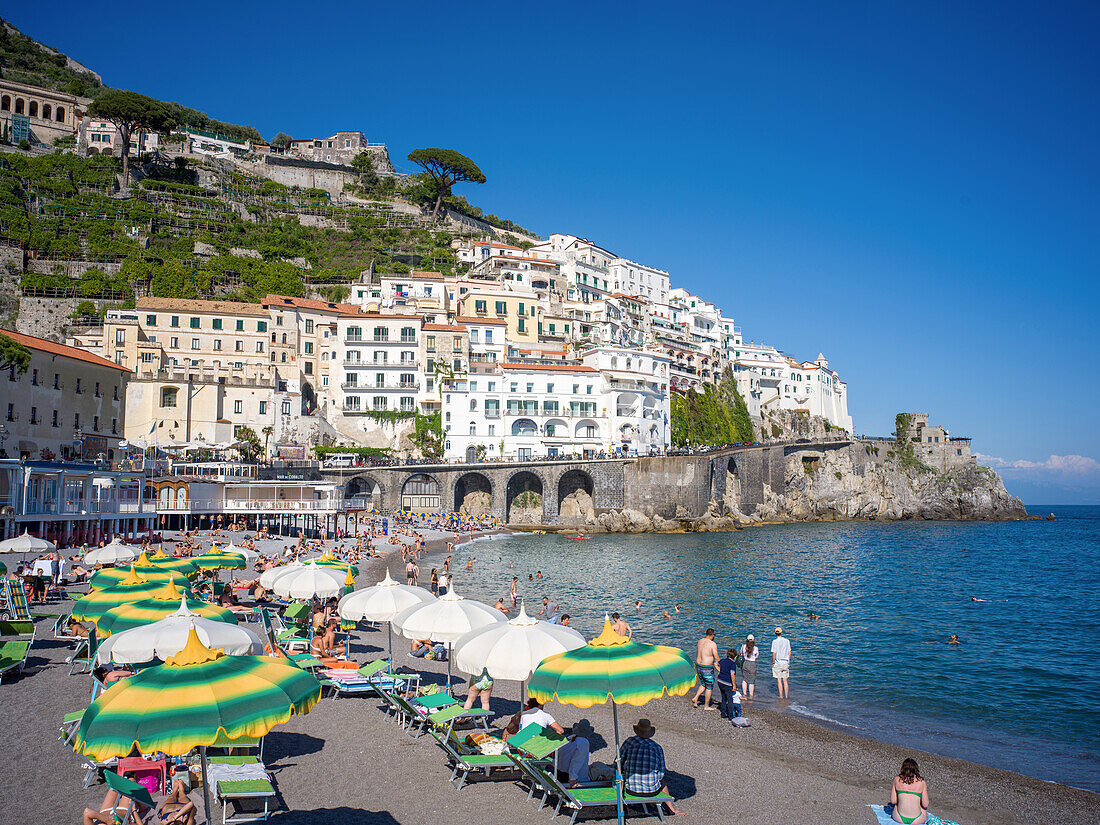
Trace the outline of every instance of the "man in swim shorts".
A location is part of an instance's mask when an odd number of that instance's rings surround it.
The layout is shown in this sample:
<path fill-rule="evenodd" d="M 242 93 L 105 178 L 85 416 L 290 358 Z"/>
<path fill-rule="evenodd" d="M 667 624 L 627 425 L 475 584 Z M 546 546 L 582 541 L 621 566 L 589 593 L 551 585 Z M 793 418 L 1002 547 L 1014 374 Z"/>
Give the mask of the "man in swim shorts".
<path fill-rule="evenodd" d="M 691 700 L 693 707 L 698 707 L 698 700 L 702 694 L 704 698 L 703 707 L 708 710 L 716 710 L 716 706 L 711 706 L 711 699 L 715 678 L 715 669 L 719 657 L 716 643 L 714 639 L 715 633 L 714 628 L 708 628 L 705 635 L 697 644 L 696 671 L 699 683 L 695 696 Z"/>

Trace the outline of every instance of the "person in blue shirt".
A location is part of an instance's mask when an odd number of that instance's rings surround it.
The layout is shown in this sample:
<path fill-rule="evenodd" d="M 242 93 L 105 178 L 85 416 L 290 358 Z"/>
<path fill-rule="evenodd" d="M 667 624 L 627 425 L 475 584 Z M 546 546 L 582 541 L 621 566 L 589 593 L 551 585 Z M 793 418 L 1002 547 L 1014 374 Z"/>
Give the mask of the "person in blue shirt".
<path fill-rule="evenodd" d="M 719 660 L 717 667 L 717 675 L 716 680 L 721 693 L 721 698 L 719 702 L 719 709 L 723 719 L 733 719 L 741 715 L 740 698 L 736 690 L 736 649 L 729 648 L 725 657 Z"/>
<path fill-rule="evenodd" d="M 651 739 L 657 731 L 647 718 L 641 718 L 633 727 L 636 735 L 628 738 L 621 746 L 620 757 L 625 789 L 634 794 L 644 796 L 655 796 L 669 793 L 664 778 L 666 766 L 662 747 Z M 666 802 L 671 813 L 686 815 L 687 811 L 679 810 L 670 802 Z"/>

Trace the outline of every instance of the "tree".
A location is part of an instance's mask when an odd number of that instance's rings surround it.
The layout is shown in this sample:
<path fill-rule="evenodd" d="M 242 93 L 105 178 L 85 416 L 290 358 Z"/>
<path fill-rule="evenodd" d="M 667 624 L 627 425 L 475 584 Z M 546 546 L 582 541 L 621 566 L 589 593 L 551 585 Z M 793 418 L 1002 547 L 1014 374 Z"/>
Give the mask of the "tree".
<path fill-rule="evenodd" d="M 486 183 L 486 178 L 478 166 L 469 158 L 454 150 L 437 148 L 416 149 L 408 155 L 408 159 L 422 168 L 435 186 L 435 199 L 432 217 L 436 219 L 444 197 L 449 196 L 453 185 L 460 182 Z"/>
<path fill-rule="evenodd" d="M 0 372 L 14 369 L 16 375 L 21 375 L 28 370 L 31 358 L 31 351 L 25 346 L 0 332 Z"/>
<path fill-rule="evenodd" d="M 273 427 L 269 425 L 270 426 L 265 426 L 262 430 L 264 437 L 264 451 L 265 459 L 268 455 L 268 443 L 270 438 L 273 433 Z"/>
<path fill-rule="evenodd" d="M 280 148 L 285 150 L 289 147 L 292 141 L 291 136 L 282 132 L 278 132 L 271 142 L 272 147 Z"/>
<path fill-rule="evenodd" d="M 444 450 L 444 436 L 441 413 L 437 411 L 428 415 L 423 415 L 415 411 L 414 432 L 409 438 L 410 442 L 416 447 L 424 458 L 435 460 L 442 457 Z"/>
<path fill-rule="evenodd" d="M 93 116 L 113 123 L 118 130 L 121 143 L 121 150 L 123 186 L 129 187 L 129 159 L 130 137 L 134 131 L 163 133 L 172 127 L 168 110 L 160 102 L 141 94 L 123 90 L 113 90 L 94 100 L 89 109 Z"/>
<path fill-rule="evenodd" d="M 362 191 L 366 193 L 373 192 L 378 184 L 379 178 L 374 169 L 373 159 L 369 153 L 365 152 L 360 152 L 352 161 L 352 166 L 359 174 L 359 185 Z"/>
<path fill-rule="evenodd" d="M 240 444 L 239 449 L 244 459 L 247 461 L 253 460 L 260 452 L 263 448 L 257 435 L 253 429 L 247 426 L 240 426 L 236 432 L 236 439 Z"/>

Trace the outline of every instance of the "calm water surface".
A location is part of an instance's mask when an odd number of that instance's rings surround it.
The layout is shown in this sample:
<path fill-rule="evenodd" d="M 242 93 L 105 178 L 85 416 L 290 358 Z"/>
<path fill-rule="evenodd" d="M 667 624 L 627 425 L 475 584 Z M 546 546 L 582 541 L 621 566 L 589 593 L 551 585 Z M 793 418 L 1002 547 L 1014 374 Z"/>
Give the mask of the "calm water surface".
<path fill-rule="evenodd" d="M 573 625 L 589 638 L 600 629 L 605 612 L 620 611 L 642 641 L 677 645 L 691 651 L 702 630 L 713 625 L 721 652 L 753 633 L 763 645 L 756 694 L 774 702 L 769 646 L 779 623 L 793 646 L 791 711 L 868 736 L 1100 791 L 1100 555 L 1097 550 L 1100 507 L 1045 507 L 1032 512 L 1056 512 L 1057 522 L 970 523 L 936 522 L 803 524 L 759 527 L 736 533 L 673 535 L 607 535 L 585 541 L 529 536 L 472 544 L 456 553 L 456 584 L 460 593 L 491 602 L 507 593 L 512 574 L 520 575 L 520 592 L 532 614 L 548 594 L 573 616 Z M 683 612 L 666 621 L 661 614 L 678 602 Z M 478 558 L 473 572 L 462 569 L 469 553 Z M 956 632 L 964 644 L 952 648 L 945 643 Z M 540 569 L 544 580 L 527 580 Z M 810 622 L 810 609 L 822 617 Z"/>

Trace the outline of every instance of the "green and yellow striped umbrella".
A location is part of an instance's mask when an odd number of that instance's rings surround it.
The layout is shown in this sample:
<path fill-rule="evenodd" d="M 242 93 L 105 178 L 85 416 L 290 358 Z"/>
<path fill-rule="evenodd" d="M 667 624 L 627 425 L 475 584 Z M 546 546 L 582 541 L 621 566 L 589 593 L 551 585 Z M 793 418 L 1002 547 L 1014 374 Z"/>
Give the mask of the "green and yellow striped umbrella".
<path fill-rule="evenodd" d="M 78 621 L 95 621 L 108 610 L 119 605 L 138 601 L 149 597 L 162 589 L 169 579 L 149 579 L 131 568 L 123 579 L 116 585 L 99 590 L 94 590 L 76 600 L 71 611 L 71 617 Z M 181 590 L 188 590 L 183 585 L 179 585 Z"/>
<path fill-rule="evenodd" d="M 212 546 L 211 550 L 190 560 L 200 568 L 204 570 L 231 569 L 243 569 L 247 566 L 244 556 L 234 553 L 222 552 Z"/>
<path fill-rule="evenodd" d="M 94 573 L 89 580 L 90 590 L 94 591 L 116 586 L 133 573 L 141 576 L 148 581 L 163 584 L 173 581 L 180 586 L 188 586 L 188 579 L 184 574 L 174 571 L 161 569 L 148 565 L 144 565 L 139 568 L 136 562 L 128 567 L 120 568 L 105 568 Z"/>
<path fill-rule="evenodd" d="M 671 695 L 684 695 L 694 686 L 696 676 L 693 663 L 680 648 L 638 643 L 617 634 L 611 628 L 610 620 L 605 618 L 604 631 L 584 647 L 551 656 L 544 660 L 531 675 L 528 693 L 543 703 L 554 700 L 584 708 L 607 702 L 640 706 L 667 693 Z"/>
<path fill-rule="evenodd" d="M 152 667 L 112 685 L 94 701 L 84 713 L 73 740 L 74 750 L 98 761 L 128 754 L 135 745 L 144 753 L 160 752 L 180 756 L 200 747 L 205 778 L 205 749 L 221 736 L 230 739 L 263 737 L 276 725 L 287 722 L 292 715 L 308 713 L 320 698 L 320 685 L 311 674 L 282 658 L 253 656 L 228 656 L 222 650 L 205 648 L 192 627 L 186 645 L 178 654 L 168 657 L 163 665 Z M 210 822 L 209 796 L 205 811 Z"/>
<path fill-rule="evenodd" d="M 151 566 L 157 569 L 181 573 L 189 578 L 196 576 L 199 571 L 199 567 L 193 559 L 173 557 L 160 550 L 152 554 L 142 553 L 135 562 L 140 568 L 142 565 Z"/>
<path fill-rule="evenodd" d="M 358 567 L 335 557 L 331 553 L 327 553 L 313 560 L 316 564 L 324 566 L 347 570 L 351 571 L 352 576 L 356 576 L 360 573 Z"/>
<path fill-rule="evenodd" d="M 232 611 L 193 597 L 189 598 L 170 581 L 149 597 L 136 602 L 119 605 L 104 612 L 96 621 L 97 630 L 101 636 L 106 636 L 136 627 L 156 622 L 175 612 L 184 606 L 200 616 L 237 625 L 237 618 Z"/>

